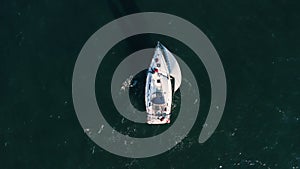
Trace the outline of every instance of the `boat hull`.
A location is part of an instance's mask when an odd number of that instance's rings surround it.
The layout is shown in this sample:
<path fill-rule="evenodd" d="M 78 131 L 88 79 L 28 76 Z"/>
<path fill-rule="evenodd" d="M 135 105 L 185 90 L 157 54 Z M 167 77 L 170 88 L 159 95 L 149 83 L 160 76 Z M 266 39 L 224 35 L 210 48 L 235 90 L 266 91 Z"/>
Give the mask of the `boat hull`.
<path fill-rule="evenodd" d="M 147 115 L 147 124 L 163 124 L 170 123 L 171 108 L 172 100 L 172 87 L 170 75 L 166 61 L 163 54 L 163 50 L 159 44 L 155 50 L 154 56 L 153 57 L 149 68 L 147 74 L 145 92 L 145 100 Z"/>

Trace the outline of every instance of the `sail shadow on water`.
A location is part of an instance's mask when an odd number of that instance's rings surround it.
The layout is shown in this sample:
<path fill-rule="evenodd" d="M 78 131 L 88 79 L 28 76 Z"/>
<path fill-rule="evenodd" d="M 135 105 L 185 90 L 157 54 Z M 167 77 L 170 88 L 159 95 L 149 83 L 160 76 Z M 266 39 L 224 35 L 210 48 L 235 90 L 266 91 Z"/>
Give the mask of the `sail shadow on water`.
<path fill-rule="evenodd" d="M 130 87 L 129 90 L 129 97 L 132 105 L 138 110 L 143 112 L 146 111 L 145 102 L 145 86 L 146 82 L 145 80 L 147 76 L 147 69 L 142 70 L 142 71 L 135 75 L 131 81 Z"/>

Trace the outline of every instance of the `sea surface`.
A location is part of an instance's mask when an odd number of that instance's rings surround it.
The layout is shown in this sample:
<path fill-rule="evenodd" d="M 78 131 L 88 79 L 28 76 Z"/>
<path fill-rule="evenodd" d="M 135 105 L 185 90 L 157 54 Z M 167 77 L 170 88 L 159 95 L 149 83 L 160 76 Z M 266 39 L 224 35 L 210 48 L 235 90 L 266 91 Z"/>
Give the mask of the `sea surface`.
<path fill-rule="evenodd" d="M 103 0 L 82 1 L 51 0 L 30 1 L 2 0 L 0 4 L 0 117 L 0 169 L 206 169 L 295 169 L 300 168 L 300 110 L 299 106 L 300 94 L 300 11 L 300 2 L 295 0 L 269 0 L 219 1 L 215 0 L 165 1 Z M 102 108 L 106 120 L 120 132 L 138 137 L 156 135 L 166 130 L 171 125 L 150 127 L 145 124 L 136 124 L 122 117 L 113 106 L 109 93 L 112 74 L 120 62 L 130 54 L 141 49 L 155 47 L 157 41 L 162 42 L 171 51 L 184 60 L 195 75 L 201 96 L 200 110 L 195 125 L 185 139 L 171 150 L 157 156 L 139 159 L 127 158 L 115 155 L 101 148 L 88 137 L 79 123 L 74 109 L 72 97 L 72 76 L 75 63 L 81 49 L 90 36 L 104 25 L 117 18 L 137 12 L 162 12 L 172 14 L 188 20 L 204 32 L 217 50 L 224 67 L 227 83 L 227 100 L 223 116 L 216 130 L 206 143 L 198 144 L 198 137 L 207 115 L 210 103 L 210 83 L 205 68 L 194 52 L 181 42 L 175 39 L 161 35 L 145 34 L 127 38 L 110 49 L 98 71 L 95 84 L 98 103 Z M 125 86 L 126 91 L 130 93 L 130 102 L 138 109 L 144 109 L 142 92 L 144 71 L 132 76 L 134 84 Z M 175 96 L 173 104 L 174 115 L 172 116 L 174 121 L 180 108 L 180 91 Z"/>

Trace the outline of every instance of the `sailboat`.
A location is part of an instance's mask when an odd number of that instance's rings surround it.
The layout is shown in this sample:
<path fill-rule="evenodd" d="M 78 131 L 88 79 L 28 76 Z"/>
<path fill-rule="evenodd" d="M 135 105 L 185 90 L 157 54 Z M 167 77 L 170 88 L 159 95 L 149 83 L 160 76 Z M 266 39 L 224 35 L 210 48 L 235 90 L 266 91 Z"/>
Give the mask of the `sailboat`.
<path fill-rule="evenodd" d="M 158 42 L 150 65 L 148 69 L 146 81 L 145 92 L 145 103 L 147 115 L 147 124 L 163 124 L 170 123 L 171 110 L 172 100 L 173 93 L 179 89 L 181 82 L 181 73 L 179 65 L 172 53 L 164 46 L 159 42 Z"/>

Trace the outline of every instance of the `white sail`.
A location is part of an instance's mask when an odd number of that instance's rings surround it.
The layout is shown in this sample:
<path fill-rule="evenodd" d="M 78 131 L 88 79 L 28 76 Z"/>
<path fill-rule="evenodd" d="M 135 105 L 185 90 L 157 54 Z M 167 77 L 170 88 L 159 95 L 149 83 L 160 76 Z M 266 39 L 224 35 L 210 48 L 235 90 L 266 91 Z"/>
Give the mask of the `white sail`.
<path fill-rule="evenodd" d="M 181 75 L 181 71 L 179 65 L 177 61 L 173 55 L 167 48 L 160 44 L 164 52 L 165 60 L 166 60 L 170 75 L 171 76 L 173 77 L 175 81 L 174 88 L 174 92 L 177 91 L 181 84 L 182 77 Z"/>

